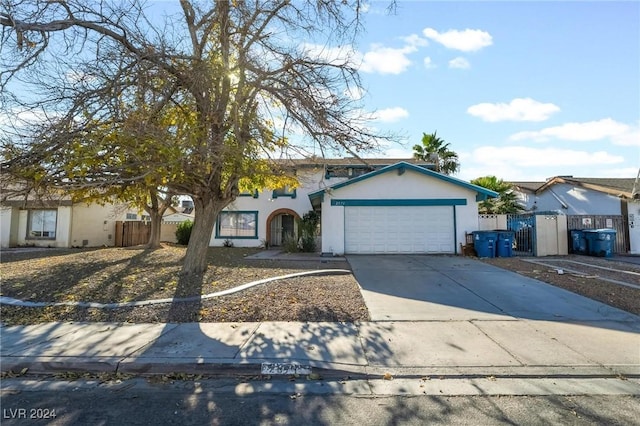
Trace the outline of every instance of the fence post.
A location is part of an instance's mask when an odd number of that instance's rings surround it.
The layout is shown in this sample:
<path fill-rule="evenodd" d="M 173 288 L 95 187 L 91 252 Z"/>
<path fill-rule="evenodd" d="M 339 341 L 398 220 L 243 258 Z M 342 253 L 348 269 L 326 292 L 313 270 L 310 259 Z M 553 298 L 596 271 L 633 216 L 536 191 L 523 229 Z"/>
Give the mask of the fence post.
<path fill-rule="evenodd" d="M 123 222 L 121 221 L 116 221 L 115 226 L 115 241 L 114 243 L 115 247 L 122 247 L 123 241 Z"/>

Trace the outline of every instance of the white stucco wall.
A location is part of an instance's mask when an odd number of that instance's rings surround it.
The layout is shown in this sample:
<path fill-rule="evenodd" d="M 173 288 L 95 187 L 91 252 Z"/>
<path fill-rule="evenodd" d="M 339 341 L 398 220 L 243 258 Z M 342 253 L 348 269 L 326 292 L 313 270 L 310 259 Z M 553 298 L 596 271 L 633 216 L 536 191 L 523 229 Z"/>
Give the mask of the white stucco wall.
<path fill-rule="evenodd" d="M 345 180 L 335 178 L 324 181 L 324 171 L 320 169 L 304 169 L 298 173 L 299 186 L 296 190 L 296 198 L 285 196 L 272 197 L 273 190 L 265 190 L 260 192 L 257 199 L 250 196 L 241 196 L 224 209 L 224 211 L 258 211 L 258 238 L 229 238 L 236 247 L 260 247 L 267 238 L 267 220 L 272 212 L 281 209 L 289 209 L 294 211 L 301 217 L 312 209 L 308 194 Z M 222 246 L 227 238 L 216 238 L 216 232 L 214 227 L 210 240 L 209 246 Z"/>
<path fill-rule="evenodd" d="M 0 248 L 7 248 L 15 246 L 18 244 L 18 239 L 19 209 L 15 207 L 2 207 L 0 210 Z"/>
<path fill-rule="evenodd" d="M 555 184 L 543 192 L 535 196 L 535 201 L 536 211 L 554 211 L 569 215 L 622 215 L 620 198 L 614 196 L 605 194 L 601 192 L 568 184 Z M 563 208 L 562 203 L 567 207 Z"/>
<path fill-rule="evenodd" d="M 334 255 L 343 255 L 345 248 L 344 234 L 345 210 L 344 206 L 331 206 L 330 201 L 332 197 L 326 194 L 322 204 L 321 219 L 322 229 L 321 242 L 321 251 L 324 253 L 330 253 Z"/>
<path fill-rule="evenodd" d="M 456 218 L 456 251 L 461 244 L 465 244 L 465 233 L 473 231 L 478 229 L 478 208 L 475 200 L 476 192 L 446 181 L 410 170 L 406 170 L 404 174 L 399 175 L 396 169 L 389 172 L 377 175 L 345 187 L 339 188 L 326 193 L 322 205 L 322 251 L 337 254 L 344 254 L 344 206 L 331 206 L 331 199 L 465 199 L 468 204 L 455 206 Z"/>

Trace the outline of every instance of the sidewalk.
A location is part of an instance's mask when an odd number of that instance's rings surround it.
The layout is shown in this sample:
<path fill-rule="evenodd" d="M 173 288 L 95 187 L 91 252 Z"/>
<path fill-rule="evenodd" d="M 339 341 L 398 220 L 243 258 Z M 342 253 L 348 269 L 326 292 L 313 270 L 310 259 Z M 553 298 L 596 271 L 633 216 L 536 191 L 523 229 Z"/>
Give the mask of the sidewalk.
<path fill-rule="evenodd" d="M 77 323 L 50 323 L 28 326 L 4 326 L 0 328 L 1 371 L 19 372 L 26 367 L 30 373 L 52 373 L 66 371 L 160 374 L 174 372 L 220 375 L 241 374 L 260 374 L 262 362 L 297 363 L 310 366 L 324 377 L 380 377 L 387 373 L 397 377 L 437 376 L 442 377 L 592 377 L 612 378 L 624 376 L 624 383 L 640 395 L 640 321 L 585 321 L 578 323 L 515 319 L 506 315 L 503 320 L 432 321 L 342 323 L 297 323 L 293 322 L 149 324 Z"/>

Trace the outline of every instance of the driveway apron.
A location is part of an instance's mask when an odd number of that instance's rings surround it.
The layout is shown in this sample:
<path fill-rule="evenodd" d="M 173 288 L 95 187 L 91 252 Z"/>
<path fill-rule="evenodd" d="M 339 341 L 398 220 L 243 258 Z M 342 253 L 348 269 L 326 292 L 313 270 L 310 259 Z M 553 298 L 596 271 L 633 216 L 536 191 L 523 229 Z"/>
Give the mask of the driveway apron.
<path fill-rule="evenodd" d="M 348 259 L 359 285 L 373 321 L 436 321 L 505 320 L 514 319 L 589 321 L 636 321 L 637 316 L 542 282 L 465 257 L 432 255 L 348 255 Z"/>

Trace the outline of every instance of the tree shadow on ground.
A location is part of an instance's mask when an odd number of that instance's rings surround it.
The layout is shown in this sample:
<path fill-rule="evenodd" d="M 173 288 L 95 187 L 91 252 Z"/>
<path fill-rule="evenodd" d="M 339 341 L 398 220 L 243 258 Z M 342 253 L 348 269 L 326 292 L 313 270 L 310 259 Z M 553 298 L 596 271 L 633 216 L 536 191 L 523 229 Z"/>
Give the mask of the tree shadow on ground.
<path fill-rule="evenodd" d="M 343 358 L 333 368 L 352 368 L 347 359 L 353 358 L 358 344 L 392 356 L 383 335 L 358 343 L 356 325 L 347 323 L 335 324 L 329 332 L 312 324 L 273 323 L 263 330 L 257 323 L 209 326 L 199 324 L 157 325 L 150 334 L 147 325 L 128 325 L 126 332 L 105 324 L 82 325 L 52 324 L 3 328 L 1 336 L 3 361 L 20 354 L 46 354 L 51 367 L 71 355 L 90 358 L 109 371 L 144 373 L 150 362 L 162 359 L 170 366 L 172 358 L 190 358 L 184 373 L 205 374 L 204 378 L 190 379 L 176 371 L 151 380 L 151 385 L 142 386 L 119 375 L 117 386 L 104 379 L 79 393 L 80 385 L 73 385 L 74 391 L 64 391 L 64 386 L 57 386 L 55 392 L 33 391 L 3 394 L 3 405 L 7 407 L 44 407 L 55 410 L 58 424 L 122 424 L 123 417 L 132 423 L 177 424 L 291 424 L 295 425 L 376 424 L 394 425 L 415 424 L 634 424 L 637 401 L 627 398 L 622 405 L 611 408 L 612 403 L 620 404 L 621 395 L 614 395 L 604 400 L 586 396 L 579 397 L 550 395 L 533 397 L 418 395 L 384 396 L 367 393 L 367 386 L 354 388 L 355 397 L 346 396 L 341 387 L 352 379 L 346 377 L 309 382 L 305 377 L 296 378 L 229 373 L 224 377 L 213 379 L 205 377 L 209 368 L 233 358 L 256 365 L 262 361 L 299 362 L 323 367 L 321 360 Z M 296 384 L 328 388 L 319 394 L 295 389 Z M 83 377 L 67 373 L 74 368 L 69 362 L 62 370 L 71 380 Z M 16 362 L 14 371 L 19 372 L 22 366 Z M 3 372 L 10 363 L 3 362 Z M 144 342 L 153 335 L 153 342 Z"/>

